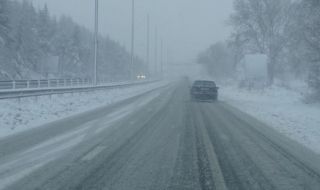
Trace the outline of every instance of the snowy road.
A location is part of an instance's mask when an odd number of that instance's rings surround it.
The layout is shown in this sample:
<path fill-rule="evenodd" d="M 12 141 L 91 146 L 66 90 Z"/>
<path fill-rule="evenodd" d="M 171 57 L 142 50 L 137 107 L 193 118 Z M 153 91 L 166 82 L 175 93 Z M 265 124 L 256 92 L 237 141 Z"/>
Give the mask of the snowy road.
<path fill-rule="evenodd" d="M 302 146 L 288 139 L 262 123 L 223 102 L 208 103 L 190 102 L 187 82 L 179 83 L 146 93 L 113 105 L 56 122 L 48 126 L 35 129 L 0 140 L 0 189 L 49 190 L 61 189 L 90 190 L 98 189 L 131 190 L 172 189 L 176 190 L 237 189 L 241 190 L 260 189 L 286 189 L 290 190 L 311 189 L 320 189 L 320 157 Z"/>

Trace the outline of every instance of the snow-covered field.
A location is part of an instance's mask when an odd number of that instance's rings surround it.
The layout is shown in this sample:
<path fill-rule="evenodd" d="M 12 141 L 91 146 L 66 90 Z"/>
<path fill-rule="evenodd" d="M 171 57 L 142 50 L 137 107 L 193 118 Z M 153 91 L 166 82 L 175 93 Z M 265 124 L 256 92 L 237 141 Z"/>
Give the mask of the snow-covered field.
<path fill-rule="evenodd" d="M 266 123 L 290 138 L 304 145 L 319 154 L 320 154 L 320 104 L 307 104 L 303 102 L 304 97 L 300 90 L 296 88 L 296 90 L 283 88 L 276 85 L 267 89 L 261 90 L 241 90 L 235 86 L 230 84 L 220 88 L 220 99 L 221 99 Z"/>
<path fill-rule="evenodd" d="M 20 101 L 16 100 L 0 100 L 0 138 L 33 128 L 49 122 L 64 118 L 72 115 L 114 103 L 138 95 L 166 84 L 166 82 L 158 82 L 156 83 L 148 84 L 124 88 L 114 89 L 84 93 L 78 93 L 61 95 L 45 96 L 37 98 L 25 98 Z"/>

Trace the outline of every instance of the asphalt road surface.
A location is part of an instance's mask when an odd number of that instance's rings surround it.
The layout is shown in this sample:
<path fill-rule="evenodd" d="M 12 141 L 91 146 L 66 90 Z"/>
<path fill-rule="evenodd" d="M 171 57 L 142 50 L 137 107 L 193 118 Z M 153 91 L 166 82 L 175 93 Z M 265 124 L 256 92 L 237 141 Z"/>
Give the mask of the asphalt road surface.
<path fill-rule="evenodd" d="M 254 189 L 287 190 L 320 190 L 320 157 L 298 144 L 286 138 L 262 123 L 221 101 L 213 102 L 190 102 L 188 83 L 183 80 L 122 102 L 49 124 L 42 127 L 0 140 L 0 189 L 27 190 L 156 190 L 209 190 L 213 189 L 246 190 Z"/>

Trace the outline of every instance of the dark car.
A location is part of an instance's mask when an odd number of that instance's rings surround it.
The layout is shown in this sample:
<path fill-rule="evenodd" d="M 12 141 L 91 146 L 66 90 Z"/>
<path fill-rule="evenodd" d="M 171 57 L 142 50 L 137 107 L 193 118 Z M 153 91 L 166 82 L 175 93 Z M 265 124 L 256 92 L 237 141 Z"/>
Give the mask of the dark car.
<path fill-rule="evenodd" d="M 214 81 L 213 81 L 197 80 L 199 81 L 195 81 L 192 86 L 190 92 L 192 100 L 217 100 L 218 98 L 218 89 L 219 89 L 216 85 Z"/>

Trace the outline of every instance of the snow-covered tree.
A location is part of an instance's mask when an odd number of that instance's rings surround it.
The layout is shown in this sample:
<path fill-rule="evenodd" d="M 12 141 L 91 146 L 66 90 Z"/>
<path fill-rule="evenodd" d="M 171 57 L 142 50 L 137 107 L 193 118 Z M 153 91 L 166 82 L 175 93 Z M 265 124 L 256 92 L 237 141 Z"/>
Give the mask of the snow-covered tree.
<path fill-rule="evenodd" d="M 5 44 L 9 34 L 7 33 L 9 33 L 8 24 L 9 26 L 8 9 L 8 0 L 0 0 L 0 40 L 2 45 L 4 45 Z"/>
<path fill-rule="evenodd" d="M 16 1 L 4 0 L 0 0 L 0 79 L 39 78 L 42 74 L 42 77 L 46 77 L 49 71 L 47 60 L 59 58 L 59 68 L 60 74 L 53 77 L 58 77 L 67 78 L 72 77 L 79 78 L 88 77 L 93 77 L 93 33 L 89 30 L 80 26 L 70 18 L 63 16 L 58 20 L 51 16 L 47 6 L 37 11 L 29 0 Z M 99 36 L 99 60 L 98 64 L 99 70 L 99 77 L 102 79 L 108 79 L 115 78 L 123 80 L 129 76 L 130 55 L 126 49 L 107 37 Z M 144 67 L 143 62 L 137 58 L 135 63 L 137 71 Z"/>
<path fill-rule="evenodd" d="M 51 40 L 53 36 L 54 32 L 53 27 L 51 23 L 51 19 L 49 13 L 49 11 L 47 5 L 45 5 L 43 9 L 39 11 L 38 18 L 38 34 L 41 48 L 47 53 L 51 51 L 52 51 L 51 44 L 52 41 Z"/>
<path fill-rule="evenodd" d="M 309 85 L 314 89 L 316 93 L 319 100 L 320 100 L 320 1 L 316 0 L 304 0 L 301 4 L 300 8 L 301 11 L 299 15 L 300 20 L 298 20 L 298 24 L 301 37 L 304 43 L 304 47 L 306 48 L 305 57 L 310 63 Z"/>
<path fill-rule="evenodd" d="M 37 13 L 33 6 L 28 1 L 23 1 L 22 5 L 20 6 L 18 10 L 20 14 L 17 14 L 15 19 L 12 19 L 13 25 L 14 36 L 16 43 L 17 48 L 17 52 L 21 57 L 25 66 L 36 71 L 38 66 L 41 55 L 41 50 L 37 34 L 36 25 L 37 17 Z"/>
<path fill-rule="evenodd" d="M 216 43 L 203 52 L 199 54 L 198 59 L 198 63 L 202 64 L 205 67 L 209 74 L 215 77 L 228 77 L 232 76 L 232 74 L 235 68 L 234 69 L 234 64 L 233 60 L 234 56 L 232 50 L 224 43 Z"/>
<path fill-rule="evenodd" d="M 288 15 L 290 7 L 291 1 L 289 0 L 235 0 L 234 5 L 235 13 L 231 17 L 231 23 L 234 28 L 235 33 L 239 36 L 246 41 L 245 51 L 249 53 L 260 53 L 267 54 L 269 59 L 268 64 L 268 72 L 269 84 L 273 83 L 278 63 L 278 58 L 286 43 L 284 35 L 284 31 L 289 20 L 290 19 Z"/>

